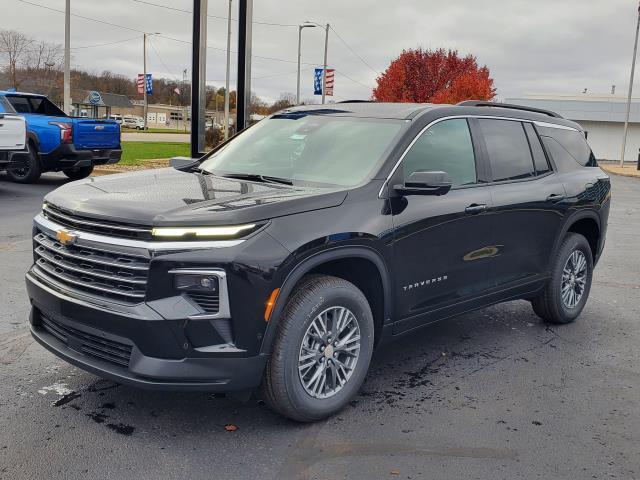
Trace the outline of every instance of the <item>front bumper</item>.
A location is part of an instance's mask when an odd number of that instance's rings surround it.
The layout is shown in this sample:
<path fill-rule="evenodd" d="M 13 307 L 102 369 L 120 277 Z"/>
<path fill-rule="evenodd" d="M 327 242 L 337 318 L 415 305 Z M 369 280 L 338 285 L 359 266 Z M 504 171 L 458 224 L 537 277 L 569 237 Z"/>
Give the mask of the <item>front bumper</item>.
<path fill-rule="evenodd" d="M 163 390 L 188 390 L 222 392 L 240 391 L 255 388 L 260 384 L 267 357 L 263 355 L 244 357 L 237 351 L 205 353 L 186 348 L 182 351 L 176 331 L 178 322 L 165 319 L 145 303 L 131 307 L 100 305 L 66 295 L 41 282 L 36 274 L 29 272 L 26 277 L 27 289 L 32 305 L 30 320 L 32 335 L 39 343 L 56 355 L 70 363 L 99 376 L 121 383 L 148 389 Z"/>
<path fill-rule="evenodd" d="M 62 144 L 52 151 L 48 153 L 40 155 L 43 166 L 46 170 L 62 170 L 71 168 L 86 167 L 97 165 L 101 165 L 114 164 L 120 161 L 122 153 L 120 147 L 116 148 L 100 149 L 76 149 L 75 145 L 71 144 Z"/>

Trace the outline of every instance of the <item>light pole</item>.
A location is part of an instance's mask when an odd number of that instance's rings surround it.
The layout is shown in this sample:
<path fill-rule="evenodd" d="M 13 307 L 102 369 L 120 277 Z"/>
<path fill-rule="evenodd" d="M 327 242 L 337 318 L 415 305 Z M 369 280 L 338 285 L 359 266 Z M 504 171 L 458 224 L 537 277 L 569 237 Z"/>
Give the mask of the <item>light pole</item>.
<path fill-rule="evenodd" d="M 143 84 L 144 106 L 143 111 L 144 115 L 143 120 L 144 127 L 144 131 L 148 130 L 147 129 L 147 121 L 148 105 L 146 76 L 147 74 L 147 64 L 146 45 L 148 36 L 157 35 L 161 32 L 147 33 L 145 32 L 143 35 Z"/>
<path fill-rule="evenodd" d="M 624 166 L 625 153 L 628 133 L 628 128 L 633 88 L 635 69 L 636 57 L 637 55 L 638 39 L 640 28 L 640 6 L 639 4 L 638 13 L 638 17 L 636 27 L 635 39 L 631 71 L 630 80 L 627 103 L 626 114 L 624 127 L 623 142 L 620 163 L 620 167 Z"/>
<path fill-rule="evenodd" d="M 229 0 L 228 21 L 227 44 L 226 71 L 225 96 L 224 103 L 224 140 L 227 140 L 229 136 L 229 124 L 230 102 L 230 94 L 229 90 L 230 86 L 230 64 L 231 32 L 232 1 L 232 0 Z M 216 100 L 217 98 L 217 91 L 216 93 Z"/>
<path fill-rule="evenodd" d="M 322 104 L 325 105 L 326 95 L 326 77 L 327 73 L 328 51 L 328 44 L 330 24 L 328 23 L 326 24 L 325 37 L 324 58 L 323 71 L 323 79 L 322 100 Z"/>
<path fill-rule="evenodd" d="M 63 91 L 64 112 L 68 115 L 71 115 L 72 111 L 71 103 L 70 82 L 70 0 L 66 0 L 65 5 L 65 42 L 64 47 L 65 51 L 64 58 L 64 68 Z"/>
<path fill-rule="evenodd" d="M 298 48 L 297 71 L 297 84 L 296 105 L 300 105 L 301 101 L 301 52 L 302 30 L 305 28 L 314 28 L 318 26 L 317 24 L 308 21 L 298 26 Z"/>

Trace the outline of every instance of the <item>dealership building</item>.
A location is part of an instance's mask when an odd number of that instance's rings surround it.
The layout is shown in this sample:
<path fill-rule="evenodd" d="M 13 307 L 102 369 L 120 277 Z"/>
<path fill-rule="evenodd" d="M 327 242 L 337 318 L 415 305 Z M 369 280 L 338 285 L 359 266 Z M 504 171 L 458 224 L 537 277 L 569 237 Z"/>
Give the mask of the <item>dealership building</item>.
<path fill-rule="evenodd" d="M 614 160 L 619 161 L 621 153 L 624 125 L 627 103 L 627 97 L 612 95 L 596 95 L 588 94 L 580 95 L 528 94 L 519 98 L 506 98 L 504 103 L 510 103 L 550 110 L 578 123 L 588 132 L 588 139 L 596 157 L 600 160 Z M 637 161 L 640 148 L 640 99 L 634 98 L 631 105 L 629 129 L 626 150 L 625 161 Z"/>

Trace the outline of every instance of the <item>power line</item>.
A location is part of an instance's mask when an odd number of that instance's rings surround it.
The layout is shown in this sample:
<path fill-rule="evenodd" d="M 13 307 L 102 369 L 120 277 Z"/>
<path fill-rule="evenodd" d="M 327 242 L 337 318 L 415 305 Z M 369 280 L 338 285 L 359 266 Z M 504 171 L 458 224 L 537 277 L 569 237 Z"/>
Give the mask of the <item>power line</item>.
<path fill-rule="evenodd" d="M 335 29 L 334 27 L 330 25 L 330 28 L 333 32 L 344 45 L 365 65 L 377 75 L 381 75 L 381 72 L 380 72 L 375 69 L 358 54 L 343 38 Z"/>
<path fill-rule="evenodd" d="M 139 37 L 135 37 L 126 39 L 123 40 L 106 43 L 90 45 L 79 46 L 75 47 L 71 47 L 72 50 L 79 49 L 83 49 L 94 48 L 113 45 L 127 42 L 135 40 L 139 39 L 137 38 Z"/>
<path fill-rule="evenodd" d="M 365 84 L 359 81 L 354 79 L 342 72 L 336 69 L 335 68 L 335 72 L 340 75 L 357 84 L 361 86 L 370 90 L 374 90 L 374 87 Z"/>
<path fill-rule="evenodd" d="M 152 2 L 145 0 L 132 0 L 133 2 L 147 5 L 156 7 L 179 12 L 184 13 L 192 14 L 192 11 L 171 6 Z M 285 24 L 281 23 L 260 21 L 255 20 L 251 23 L 262 25 L 274 26 L 285 27 L 296 27 L 299 25 L 293 24 Z M 229 19 L 227 17 L 215 15 L 208 14 L 207 17 L 214 18 L 227 21 Z M 236 22 L 239 20 L 231 18 L 232 21 Z"/>
<path fill-rule="evenodd" d="M 163 60 L 161 56 L 149 38 L 147 38 L 147 41 L 158 58 L 165 69 L 166 72 L 170 74 L 173 78 L 173 80 L 177 82 L 178 81 L 178 77 L 172 72 Z"/>

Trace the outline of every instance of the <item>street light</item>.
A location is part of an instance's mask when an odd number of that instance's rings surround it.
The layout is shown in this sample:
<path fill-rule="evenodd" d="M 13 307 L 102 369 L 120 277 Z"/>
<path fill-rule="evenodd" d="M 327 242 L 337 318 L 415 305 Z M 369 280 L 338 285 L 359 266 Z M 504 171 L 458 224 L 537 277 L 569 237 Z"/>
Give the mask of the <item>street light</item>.
<path fill-rule="evenodd" d="M 305 28 L 314 28 L 319 25 L 308 21 L 298 26 L 298 52 L 297 75 L 297 84 L 296 105 L 300 105 L 301 101 L 300 95 L 301 87 L 301 50 L 302 30 Z"/>
<path fill-rule="evenodd" d="M 148 36 L 158 35 L 162 34 L 159 32 L 149 33 L 145 32 L 143 35 L 143 84 L 144 106 L 143 110 L 144 114 L 143 122 L 144 126 L 144 131 L 148 130 L 147 129 L 147 116 L 148 106 L 146 78 L 147 72 L 147 64 L 146 45 Z"/>

